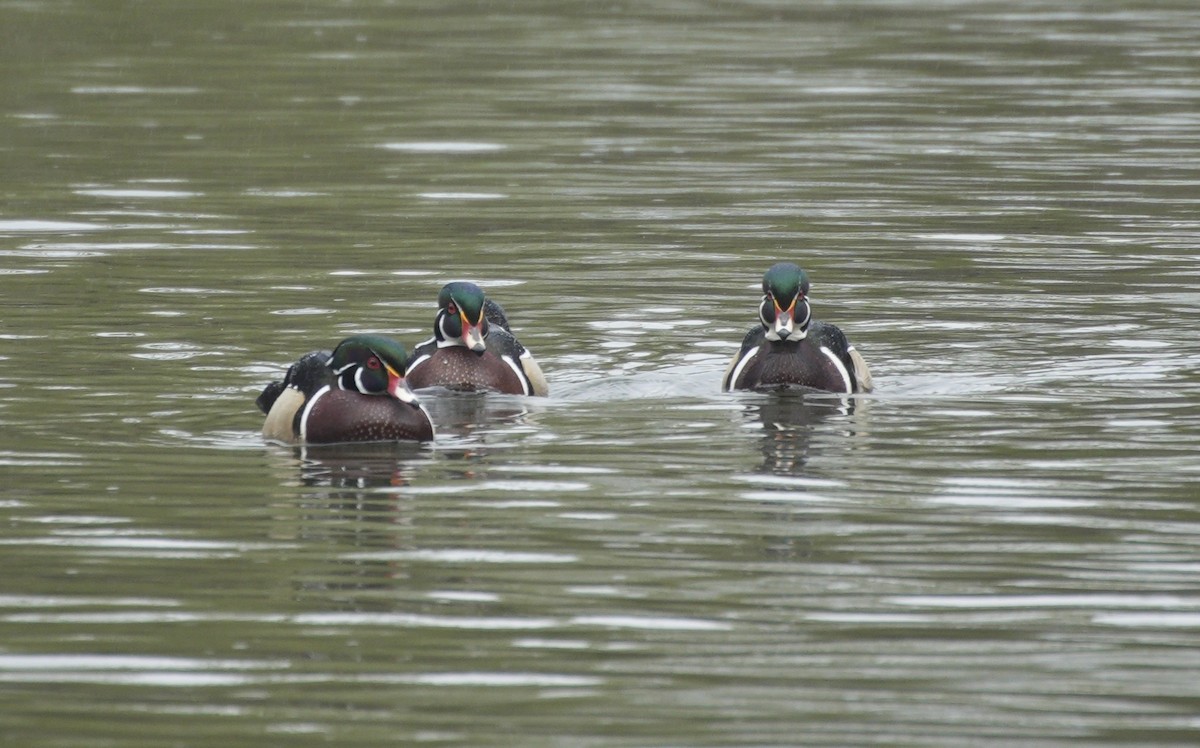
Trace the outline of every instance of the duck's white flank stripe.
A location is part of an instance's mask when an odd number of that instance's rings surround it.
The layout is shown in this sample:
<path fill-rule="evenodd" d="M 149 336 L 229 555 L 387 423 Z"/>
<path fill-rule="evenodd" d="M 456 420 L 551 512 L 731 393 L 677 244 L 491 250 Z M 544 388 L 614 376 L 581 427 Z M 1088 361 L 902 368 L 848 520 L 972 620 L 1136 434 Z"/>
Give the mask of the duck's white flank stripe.
<path fill-rule="evenodd" d="M 847 370 L 842 362 L 839 358 L 832 350 L 822 345 L 819 350 L 830 359 L 845 382 L 846 394 L 853 394 L 853 385 L 852 380 Z"/>
<path fill-rule="evenodd" d="M 504 355 L 499 358 L 514 371 L 521 383 L 525 395 L 532 395 L 532 386 L 528 376 L 525 373 L 522 366 L 509 355 Z"/>
<path fill-rule="evenodd" d="M 412 361 L 407 365 L 406 372 L 414 370 L 418 365 L 424 362 L 430 358 L 432 354 L 424 354 Z"/>
<path fill-rule="evenodd" d="M 732 389 L 738 381 L 739 377 L 744 369 L 755 356 L 759 350 L 756 346 L 750 350 L 737 364 L 732 371 L 724 385 L 725 390 Z"/>
<path fill-rule="evenodd" d="M 330 385 L 325 385 L 310 398 L 306 404 L 300 420 L 300 437 L 301 441 L 307 441 L 307 423 L 310 413 L 318 400 L 326 394 L 330 389 Z"/>

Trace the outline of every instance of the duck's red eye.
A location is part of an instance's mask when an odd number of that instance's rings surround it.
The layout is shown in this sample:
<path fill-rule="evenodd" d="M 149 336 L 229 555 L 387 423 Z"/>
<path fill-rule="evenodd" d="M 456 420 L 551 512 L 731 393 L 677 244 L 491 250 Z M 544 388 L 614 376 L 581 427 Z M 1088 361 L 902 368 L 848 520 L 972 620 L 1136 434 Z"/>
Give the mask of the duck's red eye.
<path fill-rule="evenodd" d="M 454 302 L 450 302 L 447 306 L 447 311 L 449 315 L 455 316 L 459 314 L 457 306 Z"/>
<path fill-rule="evenodd" d="M 367 359 L 366 366 L 370 369 L 376 370 L 381 368 L 381 364 L 380 360 L 376 357 L 373 356 Z"/>

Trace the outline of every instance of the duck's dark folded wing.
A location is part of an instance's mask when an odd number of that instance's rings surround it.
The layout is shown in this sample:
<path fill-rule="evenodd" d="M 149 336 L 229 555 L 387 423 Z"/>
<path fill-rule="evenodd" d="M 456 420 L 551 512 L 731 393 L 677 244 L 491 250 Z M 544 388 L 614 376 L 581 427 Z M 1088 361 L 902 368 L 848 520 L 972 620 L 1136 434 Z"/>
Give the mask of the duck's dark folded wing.
<path fill-rule="evenodd" d="M 501 328 L 494 328 L 489 331 L 486 341 L 487 348 L 498 356 L 509 357 L 515 360 L 528 351 L 508 330 Z"/>
<path fill-rule="evenodd" d="M 873 385 L 869 368 L 861 355 L 848 340 L 844 333 L 836 325 L 815 321 L 809 327 L 808 338 L 820 346 L 828 349 L 840 360 L 852 378 L 851 392 L 870 392 Z"/>
<path fill-rule="evenodd" d="M 265 414 L 269 414 L 273 405 L 285 388 L 293 386 L 307 396 L 332 380 L 332 374 L 328 368 L 327 363 L 331 355 L 330 351 L 319 350 L 307 353 L 290 366 L 283 381 L 273 381 L 266 385 L 256 400 L 256 405 Z"/>
<path fill-rule="evenodd" d="M 842 331 L 837 326 L 819 321 L 813 321 L 808 329 L 807 336 L 809 340 L 820 346 L 828 348 L 844 361 L 845 354 L 849 346 L 848 340 Z"/>
<path fill-rule="evenodd" d="M 306 354 L 290 367 L 284 381 L 285 386 L 294 387 L 307 395 L 311 394 L 321 387 L 333 381 L 333 375 L 328 366 L 332 352 L 327 350 L 318 350 Z"/>
<path fill-rule="evenodd" d="M 744 338 L 741 345 L 738 356 L 739 358 L 743 355 L 751 350 L 759 347 L 765 339 L 766 331 L 761 325 L 756 325 L 749 329 Z"/>
<path fill-rule="evenodd" d="M 548 396 L 548 385 L 539 365 L 528 350 L 507 330 L 494 326 L 489 332 L 487 339 L 488 350 L 498 356 L 516 370 L 523 383 L 527 395 Z"/>
<path fill-rule="evenodd" d="M 502 328 L 506 331 L 511 332 L 511 327 L 507 319 L 505 312 L 499 304 L 488 297 L 485 301 L 483 309 L 485 318 L 490 325 Z"/>
<path fill-rule="evenodd" d="M 279 396 L 284 391 L 285 385 L 280 381 L 272 381 L 266 385 L 260 394 L 256 399 L 256 406 L 265 414 L 269 414 L 271 408 Z"/>

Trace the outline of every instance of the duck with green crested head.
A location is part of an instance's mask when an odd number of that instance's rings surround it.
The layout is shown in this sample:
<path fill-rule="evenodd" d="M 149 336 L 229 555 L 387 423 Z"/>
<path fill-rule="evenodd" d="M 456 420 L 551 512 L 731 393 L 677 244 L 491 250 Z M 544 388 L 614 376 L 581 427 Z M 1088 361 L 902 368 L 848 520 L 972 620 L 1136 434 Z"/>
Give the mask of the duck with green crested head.
<path fill-rule="evenodd" d="M 432 422 L 405 380 L 404 373 L 408 360 L 407 352 L 400 343 L 382 335 L 355 335 L 342 341 L 332 352 L 316 351 L 305 355 L 290 367 L 283 381 L 269 383 L 257 399 L 258 406 L 267 416 L 263 428 L 263 437 L 273 441 L 310 444 L 377 441 L 428 441 L 434 438 Z"/>
<path fill-rule="evenodd" d="M 499 304 L 488 298 L 477 284 L 466 282 L 454 282 L 444 285 L 439 294 L 433 337 L 417 346 L 407 367 L 406 378 L 413 389 L 440 387 L 457 391 L 487 391 L 512 394 L 544 396 L 548 394 L 548 386 L 540 368 L 530 352 L 512 334 L 507 318 Z"/>
<path fill-rule="evenodd" d="M 810 285 L 807 274 L 797 265 L 784 262 L 775 264 L 765 272 L 762 283 L 763 296 L 759 308 L 759 323 L 747 333 L 738 352 L 728 366 L 723 379 L 722 390 L 770 390 L 794 387 L 849 394 L 871 391 L 872 379 L 866 362 L 838 327 L 812 319 L 812 313 L 808 295 Z"/>

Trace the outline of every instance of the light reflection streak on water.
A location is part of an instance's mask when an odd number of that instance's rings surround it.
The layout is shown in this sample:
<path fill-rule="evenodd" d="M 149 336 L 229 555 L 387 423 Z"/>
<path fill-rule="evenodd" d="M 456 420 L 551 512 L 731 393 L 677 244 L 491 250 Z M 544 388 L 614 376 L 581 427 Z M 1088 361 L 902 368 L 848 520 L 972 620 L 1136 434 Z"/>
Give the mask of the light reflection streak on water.
<path fill-rule="evenodd" d="M 179 688 L 203 688 L 281 684 L 353 683 L 433 686 L 438 687 L 498 687 L 579 688 L 599 685 L 604 682 L 602 678 L 550 673 L 495 672 L 393 673 L 358 674 L 348 678 L 342 673 L 278 673 L 293 667 L 289 661 L 215 660 L 143 656 L 99 655 L 0 655 L 0 682 L 13 683 L 106 684 L 110 685 Z"/>
<path fill-rule="evenodd" d="M 727 631 L 733 628 L 732 622 L 648 615 L 610 615 L 578 616 L 561 620 L 546 618 L 518 618 L 436 615 L 397 612 L 381 613 L 304 613 L 295 615 L 199 613 L 173 610 L 159 611 L 49 613 L 11 613 L 0 616 L 0 620 L 6 623 L 77 626 L 122 626 L 156 624 L 234 623 L 272 625 L 294 625 L 302 627 L 360 627 L 456 629 L 492 631 L 558 630 L 567 628 L 652 630 L 659 631 Z"/>

